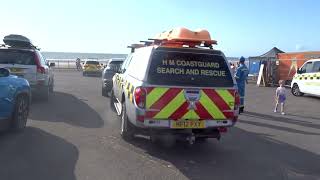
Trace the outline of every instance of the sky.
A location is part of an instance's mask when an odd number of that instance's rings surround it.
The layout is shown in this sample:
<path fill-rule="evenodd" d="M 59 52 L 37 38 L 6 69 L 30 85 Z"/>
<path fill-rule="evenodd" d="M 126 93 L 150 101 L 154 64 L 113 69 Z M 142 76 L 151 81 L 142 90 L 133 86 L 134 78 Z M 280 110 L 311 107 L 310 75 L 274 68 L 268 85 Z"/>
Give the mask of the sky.
<path fill-rule="evenodd" d="M 93 0 L 89 1 L 71 0 L 9 0 L 1 0 L 0 36 L 1 40 L 6 34 L 22 34 L 29 38 L 44 51 L 67 52 L 118 53 L 129 53 L 127 45 L 151 38 L 158 33 L 177 27 L 185 27 L 191 30 L 201 28 L 209 31 L 213 39 L 217 40 L 218 44 L 215 48 L 221 50 L 229 57 L 250 56 L 261 55 L 275 46 L 286 52 L 301 51 L 311 51 L 320 50 L 320 15 L 319 11 L 320 1 L 308 0 L 205 0 L 198 1 L 192 0 L 118 0 L 114 1 L 108 0 Z"/>

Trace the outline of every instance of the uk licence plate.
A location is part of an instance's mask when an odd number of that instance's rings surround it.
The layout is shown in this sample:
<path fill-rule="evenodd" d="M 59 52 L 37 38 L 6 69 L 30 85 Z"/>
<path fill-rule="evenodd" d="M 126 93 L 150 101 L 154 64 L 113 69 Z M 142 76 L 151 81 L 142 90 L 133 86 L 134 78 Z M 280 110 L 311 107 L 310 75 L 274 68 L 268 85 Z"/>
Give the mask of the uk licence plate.
<path fill-rule="evenodd" d="M 206 126 L 205 121 L 191 120 L 181 120 L 179 121 L 171 121 L 171 128 L 176 129 L 193 129 L 206 128 Z"/>
<path fill-rule="evenodd" d="M 23 72 L 23 70 L 19 68 L 10 68 L 10 71 L 13 73 L 19 73 Z"/>

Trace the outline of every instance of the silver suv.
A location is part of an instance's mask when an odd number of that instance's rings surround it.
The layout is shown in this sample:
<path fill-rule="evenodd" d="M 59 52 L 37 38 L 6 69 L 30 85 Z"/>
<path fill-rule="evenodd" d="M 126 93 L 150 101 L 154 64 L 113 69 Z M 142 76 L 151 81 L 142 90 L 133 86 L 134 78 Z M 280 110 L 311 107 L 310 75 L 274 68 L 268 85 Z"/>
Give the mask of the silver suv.
<path fill-rule="evenodd" d="M 41 98 L 43 100 L 48 101 L 50 92 L 53 92 L 54 86 L 54 75 L 51 68 L 56 65 L 53 63 L 48 64 L 45 59 L 37 48 L 31 44 L 30 40 L 23 36 L 17 35 L 10 35 L 5 37 L 4 41 L 7 45 L 1 45 L 0 50 L 0 68 L 5 68 L 10 70 L 12 74 L 27 79 L 31 87 L 32 96 Z"/>

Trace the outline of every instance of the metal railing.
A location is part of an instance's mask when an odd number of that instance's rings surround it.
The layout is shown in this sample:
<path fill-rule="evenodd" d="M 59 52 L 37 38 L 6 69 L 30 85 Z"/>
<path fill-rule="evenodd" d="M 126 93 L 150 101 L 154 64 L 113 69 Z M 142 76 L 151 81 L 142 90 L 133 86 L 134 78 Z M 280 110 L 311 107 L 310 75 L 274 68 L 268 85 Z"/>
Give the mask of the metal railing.
<path fill-rule="evenodd" d="M 47 61 L 50 65 L 50 63 L 55 63 L 55 67 L 53 68 L 58 69 L 75 69 L 77 68 L 76 64 L 76 60 L 74 59 L 47 59 Z M 103 66 L 107 65 L 107 64 L 110 59 L 98 59 L 99 63 Z M 81 66 L 83 66 L 83 63 L 88 60 L 93 60 L 91 59 L 81 59 Z"/>

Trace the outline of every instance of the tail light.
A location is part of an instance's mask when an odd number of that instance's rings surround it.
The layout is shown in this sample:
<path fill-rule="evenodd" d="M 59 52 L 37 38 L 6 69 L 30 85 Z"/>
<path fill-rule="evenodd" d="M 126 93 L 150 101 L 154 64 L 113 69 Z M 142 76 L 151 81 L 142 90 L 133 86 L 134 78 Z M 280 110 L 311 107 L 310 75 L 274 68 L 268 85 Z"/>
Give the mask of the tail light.
<path fill-rule="evenodd" d="M 235 102 L 234 111 L 234 115 L 233 122 L 235 123 L 238 119 L 239 112 L 240 102 L 240 96 L 237 90 L 235 92 Z"/>
<path fill-rule="evenodd" d="M 240 96 L 238 92 L 239 91 L 235 91 L 235 110 L 237 110 L 240 106 Z"/>
<path fill-rule="evenodd" d="M 44 74 L 46 73 L 45 69 L 46 68 L 41 65 L 41 63 L 40 58 L 38 54 L 39 53 L 35 53 L 35 61 L 37 68 L 37 73 Z"/>
<path fill-rule="evenodd" d="M 145 108 L 146 102 L 146 94 L 147 94 L 145 89 L 141 87 L 137 87 L 134 92 L 134 98 L 136 105 L 140 108 Z"/>

